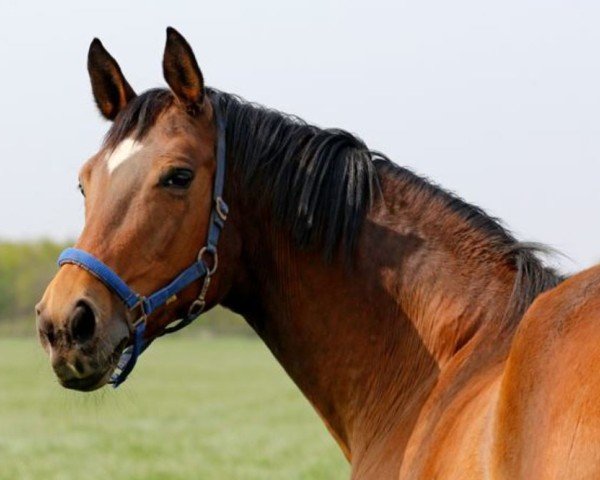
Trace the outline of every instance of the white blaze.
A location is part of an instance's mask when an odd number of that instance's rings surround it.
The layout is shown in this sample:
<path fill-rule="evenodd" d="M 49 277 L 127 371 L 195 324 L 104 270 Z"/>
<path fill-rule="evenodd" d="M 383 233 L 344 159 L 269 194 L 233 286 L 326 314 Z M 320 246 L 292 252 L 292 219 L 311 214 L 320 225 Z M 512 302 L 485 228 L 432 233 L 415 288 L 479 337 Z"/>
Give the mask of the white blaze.
<path fill-rule="evenodd" d="M 142 144 L 131 139 L 127 138 L 120 143 L 107 157 L 107 166 L 110 174 L 120 165 L 129 159 L 142 148 Z"/>

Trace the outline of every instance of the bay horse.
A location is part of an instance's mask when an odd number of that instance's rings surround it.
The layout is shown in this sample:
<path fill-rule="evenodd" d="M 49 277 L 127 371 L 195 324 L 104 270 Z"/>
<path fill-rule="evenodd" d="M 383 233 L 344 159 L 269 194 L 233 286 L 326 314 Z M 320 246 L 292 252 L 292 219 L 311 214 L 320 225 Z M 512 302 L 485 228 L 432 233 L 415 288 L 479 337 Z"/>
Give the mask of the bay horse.
<path fill-rule="evenodd" d="M 102 116 L 113 122 L 99 151 L 81 168 L 79 180 L 85 203 L 85 226 L 74 248 L 61 255 L 61 267 L 36 308 L 38 335 L 61 385 L 84 392 L 126 379 L 141 351 L 166 332 L 185 324 L 203 311 L 220 304 L 244 316 L 317 411 L 351 465 L 352 479 L 503 479 L 600 478 L 598 412 L 594 395 L 578 396 L 589 368 L 586 352 L 594 351 L 593 364 L 598 364 L 598 321 L 581 329 L 555 319 L 570 314 L 567 296 L 578 277 L 566 281 L 542 263 L 532 245 L 520 243 L 487 213 L 394 163 L 345 130 L 315 128 L 299 119 L 206 86 L 191 47 L 177 31 L 169 27 L 163 61 L 164 76 L 169 87 L 136 94 L 117 63 L 97 38 L 90 44 L 88 66 L 94 97 Z M 589 292 L 598 290 L 600 282 L 590 282 Z"/>

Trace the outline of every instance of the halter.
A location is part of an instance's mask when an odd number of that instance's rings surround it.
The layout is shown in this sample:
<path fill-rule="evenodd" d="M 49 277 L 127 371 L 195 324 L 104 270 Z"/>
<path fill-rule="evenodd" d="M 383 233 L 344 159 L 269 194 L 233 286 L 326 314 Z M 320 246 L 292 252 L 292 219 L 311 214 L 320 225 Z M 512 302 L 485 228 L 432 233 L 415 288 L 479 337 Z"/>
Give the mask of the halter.
<path fill-rule="evenodd" d="M 201 248 L 194 263 L 182 272 L 167 285 L 147 296 L 141 295 L 133 290 L 109 267 L 90 253 L 74 248 L 66 248 L 58 257 L 58 265 L 73 264 L 89 272 L 101 281 L 118 296 L 130 311 L 139 310 L 140 315 L 132 326 L 132 344 L 123 351 L 109 382 L 115 389 L 125 381 L 133 369 L 139 357 L 149 344 L 144 338 L 147 317 L 157 309 L 175 299 L 177 294 L 197 280 L 202 279 L 202 285 L 199 296 L 192 302 L 186 315 L 168 326 L 161 335 L 170 334 L 182 329 L 198 317 L 204 310 L 206 303 L 205 297 L 211 282 L 211 278 L 218 268 L 218 260 L 217 245 L 228 214 L 228 206 L 222 198 L 226 163 L 225 122 L 219 110 L 218 101 L 212 103 L 217 126 L 217 162 L 213 190 L 213 203 L 210 218 L 206 245 Z"/>

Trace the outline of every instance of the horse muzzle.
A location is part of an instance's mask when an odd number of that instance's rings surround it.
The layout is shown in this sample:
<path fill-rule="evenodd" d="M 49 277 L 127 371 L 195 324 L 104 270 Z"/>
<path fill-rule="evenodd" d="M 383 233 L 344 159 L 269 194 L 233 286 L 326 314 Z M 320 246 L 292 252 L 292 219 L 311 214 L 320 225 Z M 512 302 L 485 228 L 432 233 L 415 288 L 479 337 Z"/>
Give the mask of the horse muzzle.
<path fill-rule="evenodd" d="M 43 347 L 49 356 L 51 365 L 61 385 L 67 388 L 84 391 L 94 390 L 106 384 L 117 365 L 119 359 L 131 336 L 127 316 L 120 302 L 112 298 L 111 294 L 94 278 L 87 273 L 76 268 L 61 269 L 46 291 L 42 300 L 36 307 L 38 337 Z"/>

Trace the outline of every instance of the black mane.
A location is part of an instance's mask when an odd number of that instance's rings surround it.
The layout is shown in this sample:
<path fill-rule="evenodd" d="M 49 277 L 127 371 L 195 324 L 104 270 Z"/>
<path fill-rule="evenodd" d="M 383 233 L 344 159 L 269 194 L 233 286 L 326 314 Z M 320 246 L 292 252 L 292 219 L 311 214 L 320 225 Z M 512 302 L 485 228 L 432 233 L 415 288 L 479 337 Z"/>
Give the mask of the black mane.
<path fill-rule="evenodd" d="M 440 200 L 452 211 L 458 214 L 473 228 L 485 232 L 492 247 L 512 263 L 517 273 L 510 310 L 522 312 L 539 293 L 554 286 L 563 279 L 552 270 L 545 267 L 538 257 L 539 246 L 519 242 L 499 222 L 479 208 L 406 169 L 394 164 L 384 156 L 371 150 L 357 137 L 343 130 L 317 128 L 296 117 L 246 101 L 236 96 L 208 88 L 208 95 L 218 104 L 227 126 L 226 141 L 229 161 L 254 201 L 269 205 L 279 224 L 286 228 L 300 248 L 320 248 L 329 260 L 339 251 L 350 255 L 355 247 L 364 220 L 379 192 L 379 176 L 392 175 L 428 201 Z M 140 140 L 146 135 L 160 114 L 174 102 L 173 93 L 164 89 L 152 89 L 133 99 L 117 117 L 106 138 L 106 144 L 112 148 L 129 135 Z"/>
<path fill-rule="evenodd" d="M 450 210 L 458 215 L 474 229 L 483 232 L 486 236 L 490 248 L 509 262 L 516 272 L 516 276 L 511 298 L 506 311 L 506 316 L 520 318 L 527 308 L 539 294 L 559 284 L 566 278 L 543 263 L 539 258 L 540 254 L 550 255 L 556 252 L 543 244 L 532 242 L 519 242 L 510 231 L 503 226 L 501 220 L 487 214 L 482 208 L 467 202 L 457 195 L 441 187 L 424 177 L 417 175 L 409 169 L 397 165 L 387 159 L 380 163 L 379 173 L 390 175 L 396 178 L 409 188 L 414 196 L 426 199 L 425 204 L 432 204 L 438 200 Z"/>
<path fill-rule="evenodd" d="M 300 248 L 321 248 L 329 260 L 340 250 L 348 254 L 353 252 L 364 219 L 371 207 L 377 190 L 377 174 L 373 161 L 374 153 L 357 137 L 341 129 L 322 129 L 308 124 L 300 118 L 245 101 L 236 96 L 211 90 L 210 94 L 218 102 L 227 126 L 227 148 L 234 168 L 242 181 L 255 196 L 255 201 L 269 203 L 277 221 L 286 227 Z"/>

